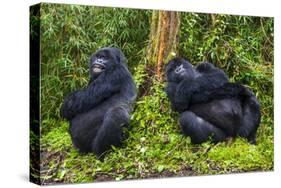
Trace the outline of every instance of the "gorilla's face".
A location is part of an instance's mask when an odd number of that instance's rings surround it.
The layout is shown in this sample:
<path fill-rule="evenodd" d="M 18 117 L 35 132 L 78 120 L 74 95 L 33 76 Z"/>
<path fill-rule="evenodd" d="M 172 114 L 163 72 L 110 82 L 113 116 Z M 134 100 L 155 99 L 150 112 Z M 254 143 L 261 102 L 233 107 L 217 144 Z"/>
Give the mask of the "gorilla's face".
<path fill-rule="evenodd" d="M 92 56 L 90 62 L 90 72 L 91 80 L 95 79 L 101 75 L 106 72 L 110 72 L 110 70 L 113 70 L 116 65 L 121 66 L 119 65 L 124 63 L 122 62 L 126 60 L 125 59 L 124 55 L 119 49 L 115 48 L 103 48 L 99 50 L 94 54 Z"/>
<path fill-rule="evenodd" d="M 101 74 L 101 73 L 105 71 L 107 65 L 109 60 L 109 57 L 106 53 L 105 55 L 105 51 L 103 51 L 96 53 L 91 59 L 90 71 L 93 75 L 97 75 L 97 76 Z"/>
<path fill-rule="evenodd" d="M 195 71 L 192 66 L 189 62 L 181 58 L 175 58 L 171 60 L 168 62 L 166 69 L 167 81 L 172 82 L 179 82 L 184 79 L 193 79 L 195 76 Z"/>

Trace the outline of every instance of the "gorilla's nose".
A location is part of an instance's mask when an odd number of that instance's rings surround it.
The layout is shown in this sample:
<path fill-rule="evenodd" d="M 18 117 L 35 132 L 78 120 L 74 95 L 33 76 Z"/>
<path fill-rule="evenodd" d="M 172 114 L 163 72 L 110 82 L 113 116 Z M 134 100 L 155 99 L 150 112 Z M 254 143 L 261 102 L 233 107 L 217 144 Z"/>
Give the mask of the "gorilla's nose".
<path fill-rule="evenodd" d="M 180 66 L 176 68 L 175 72 L 178 73 L 180 73 L 184 70 L 183 65 L 180 65 Z"/>

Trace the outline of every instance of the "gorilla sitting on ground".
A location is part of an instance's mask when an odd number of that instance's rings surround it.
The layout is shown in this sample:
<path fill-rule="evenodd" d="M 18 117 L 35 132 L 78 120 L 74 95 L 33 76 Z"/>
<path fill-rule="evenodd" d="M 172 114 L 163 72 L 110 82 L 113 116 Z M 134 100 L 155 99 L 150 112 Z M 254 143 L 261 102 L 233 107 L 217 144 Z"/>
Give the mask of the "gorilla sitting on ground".
<path fill-rule="evenodd" d="M 129 114 L 132 110 L 133 104 L 136 98 L 136 88 L 131 75 L 125 63 L 126 59 L 123 53 L 118 48 L 102 48 L 92 55 L 89 67 L 90 71 L 90 81 L 87 87 L 83 89 L 75 91 L 69 94 L 65 99 L 61 109 L 61 116 L 70 121 L 70 127 L 69 129 L 74 146 L 78 148 L 80 152 L 94 152 L 98 157 L 107 150 L 111 148 L 111 145 L 116 146 L 120 146 L 122 141 L 124 138 L 124 127 L 128 126 L 129 122 Z"/>
<path fill-rule="evenodd" d="M 250 143 L 255 143 L 256 132 L 260 122 L 260 106 L 254 94 L 247 88 L 239 84 L 229 82 L 227 77 L 223 71 L 217 68 L 212 64 L 207 62 L 199 64 L 194 68 L 188 61 L 181 58 L 174 58 L 167 64 L 166 73 L 168 83 L 166 89 L 167 94 L 173 109 L 181 113 L 179 121 L 182 132 L 186 135 L 191 137 L 191 141 L 194 143 L 200 143 L 210 140 L 216 143 L 224 140 L 229 137 L 234 137 L 238 136 L 247 138 Z"/>

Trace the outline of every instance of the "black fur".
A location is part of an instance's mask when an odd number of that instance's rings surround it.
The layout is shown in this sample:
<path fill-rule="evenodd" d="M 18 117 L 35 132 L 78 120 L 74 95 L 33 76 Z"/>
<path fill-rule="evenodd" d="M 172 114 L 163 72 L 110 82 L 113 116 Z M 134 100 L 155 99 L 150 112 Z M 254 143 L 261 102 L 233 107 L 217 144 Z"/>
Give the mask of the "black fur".
<path fill-rule="evenodd" d="M 254 94 L 247 88 L 239 84 L 233 83 L 229 83 L 228 79 L 224 72 L 208 62 L 202 63 L 195 67 L 194 67 L 187 61 L 181 58 L 175 58 L 170 61 L 166 68 L 166 74 L 168 83 L 166 89 L 167 94 L 172 105 L 173 109 L 181 113 L 179 121 L 182 130 L 185 135 L 190 136 L 193 143 L 201 143 L 210 139 L 214 142 L 222 141 L 229 137 L 234 137 L 238 136 L 247 138 L 250 142 L 255 143 L 255 137 L 257 129 L 260 123 L 260 106 Z"/>
<path fill-rule="evenodd" d="M 129 114 L 132 110 L 132 106 L 136 98 L 136 89 L 131 75 L 127 68 L 124 55 L 118 48 L 102 48 L 92 55 L 90 62 L 90 81 L 87 87 L 83 89 L 75 91 L 69 94 L 65 99 L 61 109 L 62 118 L 63 117 L 70 121 L 70 132 L 73 143 L 81 152 L 93 152 L 99 156 L 107 150 L 111 148 L 111 145 L 116 146 L 120 146 L 122 141 L 124 138 L 124 129 L 129 123 Z"/>

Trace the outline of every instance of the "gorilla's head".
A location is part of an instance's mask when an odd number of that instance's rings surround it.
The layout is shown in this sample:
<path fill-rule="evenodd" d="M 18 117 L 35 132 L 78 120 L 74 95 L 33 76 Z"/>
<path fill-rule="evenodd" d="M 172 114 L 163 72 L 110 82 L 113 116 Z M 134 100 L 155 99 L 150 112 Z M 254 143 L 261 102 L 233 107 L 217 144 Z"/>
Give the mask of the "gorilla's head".
<path fill-rule="evenodd" d="M 120 49 L 111 47 L 108 47 L 100 49 L 91 56 L 90 62 L 89 69 L 91 80 L 95 79 L 101 75 L 106 73 L 107 74 L 108 74 L 115 69 L 117 68 L 115 67 L 126 67 L 126 59 L 124 55 Z"/>
<path fill-rule="evenodd" d="M 196 76 L 196 72 L 191 64 L 186 60 L 182 58 L 173 58 L 175 59 L 170 60 L 167 65 L 166 68 L 167 81 L 170 82 L 179 82 L 184 79 L 188 79 L 191 80 Z"/>

